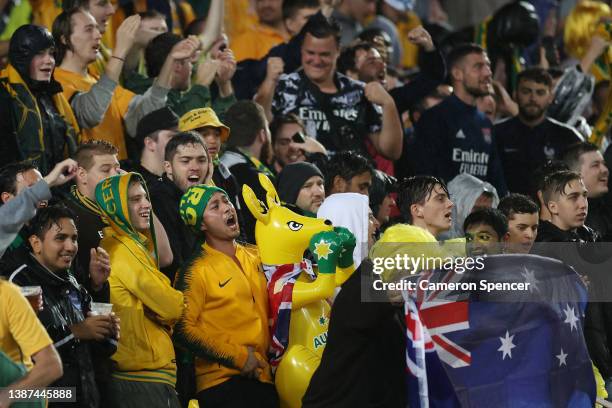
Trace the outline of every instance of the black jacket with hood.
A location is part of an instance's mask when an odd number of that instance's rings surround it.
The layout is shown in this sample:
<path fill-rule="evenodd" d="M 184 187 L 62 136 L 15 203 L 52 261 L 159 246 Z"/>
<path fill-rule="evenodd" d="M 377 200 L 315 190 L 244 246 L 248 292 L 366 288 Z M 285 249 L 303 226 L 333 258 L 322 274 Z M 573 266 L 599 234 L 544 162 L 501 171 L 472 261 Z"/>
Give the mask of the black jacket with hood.
<path fill-rule="evenodd" d="M 41 52 L 54 46 L 54 41 L 49 31 L 42 27 L 29 24 L 20 27 L 11 38 L 8 57 L 11 65 L 21 76 L 23 84 L 12 83 L 8 77 L 2 78 L 0 89 L 0 163 L 9 163 L 22 160 L 31 160 L 43 174 L 47 174 L 55 165 L 76 150 L 76 131 L 60 114 L 53 99 L 54 95 L 63 93 L 61 85 L 52 77 L 50 81 L 38 81 L 30 78 L 30 65 L 34 57 Z M 28 93 L 36 101 L 30 107 Z"/>

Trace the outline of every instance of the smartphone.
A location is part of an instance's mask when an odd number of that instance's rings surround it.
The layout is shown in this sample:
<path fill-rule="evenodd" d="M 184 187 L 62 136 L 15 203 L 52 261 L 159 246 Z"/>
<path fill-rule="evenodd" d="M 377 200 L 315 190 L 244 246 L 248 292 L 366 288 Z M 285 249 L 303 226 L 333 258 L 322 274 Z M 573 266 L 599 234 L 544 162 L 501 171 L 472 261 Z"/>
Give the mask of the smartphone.
<path fill-rule="evenodd" d="M 292 141 L 296 143 L 305 143 L 306 141 L 305 137 L 302 132 L 297 131 L 292 137 Z"/>

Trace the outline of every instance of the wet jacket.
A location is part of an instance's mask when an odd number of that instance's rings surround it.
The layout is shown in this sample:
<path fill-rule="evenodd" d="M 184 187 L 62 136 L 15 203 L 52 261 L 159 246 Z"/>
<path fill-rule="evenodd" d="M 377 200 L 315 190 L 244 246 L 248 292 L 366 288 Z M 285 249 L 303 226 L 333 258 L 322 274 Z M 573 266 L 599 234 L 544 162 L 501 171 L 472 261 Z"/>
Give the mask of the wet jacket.
<path fill-rule="evenodd" d="M 441 239 L 450 239 L 464 236 L 463 225 L 465 220 L 472 210 L 478 198 L 485 192 L 493 196 L 492 208 L 496 208 L 499 202 L 499 198 L 496 189 L 489 183 L 481 180 L 467 173 L 462 173 L 449 182 L 448 187 L 450 198 L 454 205 L 452 212 L 452 223 L 451 230 L 441 236 Z"/>
<path fill-rule="evenodd" d="M 41 51 L 53 46 L 53 40 L 49 32 L 41 27 L 26 25 L 17 30 L 11 39 L 9 50 L 9 66 L 0 73 L 0 164 L 23 160 L 32 161 L 44 175 L 51 170 L 55 164 L 72 154 L 78 142 L 79 127 L 71 107 L 62 94 L 61 85 L 52 78 L 50 82 L 36 81 L 29 78 L 29 69 L 32 58 Z"/>

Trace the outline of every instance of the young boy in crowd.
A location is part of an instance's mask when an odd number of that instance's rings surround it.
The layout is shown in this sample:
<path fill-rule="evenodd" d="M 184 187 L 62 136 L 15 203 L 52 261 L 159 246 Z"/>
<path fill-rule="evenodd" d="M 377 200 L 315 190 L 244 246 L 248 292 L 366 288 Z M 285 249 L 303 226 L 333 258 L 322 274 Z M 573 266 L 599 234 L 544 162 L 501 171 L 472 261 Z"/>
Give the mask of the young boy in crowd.
<path fill-rule="evenodd" d="M 508 233 L 505 238 L 505 252 L 510 253 L 529 253 L 535 241 L 537 235 L 539 223 L 539 209 L 536 203 L 527 196 L 517 193 L 508 195 L 502 199 L 497 207 L 506 217 L 508 224 Z"/>
<path fill-rule="evenodd" d="M 483 208 L 475 211 L 468 215 L 464 223 L 464 229 L 466 240 L 466 253 L 470 256 L 478 256 L 498 254 L 502 252 L 502 243 L 506 236 L 508 231 L 508 224 L 506 218 L 502 212 L 496 209 L 488 208 Z"/>
<path fill-rule="evenodd" d="M 408 179 L 400 185 L 398 193 L 398 206 L 402 216 L 407 223 L 427 230 L 436 237 L 450 229 L 452 224 L 452 212 L 453 204 L 449 197 L 449 194 L 445 183 L 437 178 L 432 176 L 416 176 Z"/>

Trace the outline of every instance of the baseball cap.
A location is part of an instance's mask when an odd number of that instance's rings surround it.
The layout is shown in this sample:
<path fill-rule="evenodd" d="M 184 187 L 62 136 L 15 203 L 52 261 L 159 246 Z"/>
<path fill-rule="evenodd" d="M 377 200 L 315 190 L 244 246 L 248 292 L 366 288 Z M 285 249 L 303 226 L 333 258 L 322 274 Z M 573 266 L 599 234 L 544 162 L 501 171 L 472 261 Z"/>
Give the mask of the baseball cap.
<path fill-rule="evenodd" d="M 186 113 L 179 119 L 179 131 L 187 131 L 196 130 L 203 127 L 213 127 L 219 129 L 221 132 L 221 143 L 225 142 L 229 137 L 230 129 L 220 121 L 214 111 L 210 108 L 197 108 Z"/>
<path fill-rule="evenodd" d="M 142 141 L 146 137 L 159 130 L 176 130 L 178 123 L 178 116 L 168 107 L 166 106 L 151 112 L 141 118 L 137 125 L 136 139 Z"/>

